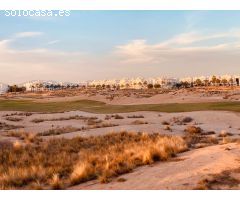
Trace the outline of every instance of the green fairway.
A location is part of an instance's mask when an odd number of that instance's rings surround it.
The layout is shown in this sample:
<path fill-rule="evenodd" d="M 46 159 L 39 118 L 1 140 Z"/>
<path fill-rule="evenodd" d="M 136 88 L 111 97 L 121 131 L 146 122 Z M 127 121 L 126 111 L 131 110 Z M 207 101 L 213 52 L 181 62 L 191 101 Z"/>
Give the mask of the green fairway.
<path fill-rule="evenodd" d="M 171 112 L 187 112 L 191 111 L 214 110 L 219 110 L 240 112 L 240 102 L 226 102 L 204 103 L 183 103 L 179 104 L 175 103 L 167 104 L 157 104 L 135 105 L 109 105 L 102 102 L 97 101 L 83 100 L 67 102 L 59 102 L 39 103 L 31 101 L 24 100 L 0 100 L 0 111 L 17 111 L 40 112 L 58 112 L 78 110 L 90 112 L 95 113 L 118 113 L 140 111 L 148 111 Z"/>

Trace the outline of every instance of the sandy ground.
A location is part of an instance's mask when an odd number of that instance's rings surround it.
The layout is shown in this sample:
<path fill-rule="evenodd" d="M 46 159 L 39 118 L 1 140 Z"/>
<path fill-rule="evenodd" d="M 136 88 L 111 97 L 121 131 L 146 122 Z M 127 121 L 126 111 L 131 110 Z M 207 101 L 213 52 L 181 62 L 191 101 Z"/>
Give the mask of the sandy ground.
<path fill-rule="evenodd" d="M 84 137 L 101 135 L 116 131 L 128 131 L 153 133 L 156 132 L 164 134 L 170 134 L 183 135 L 186 127 L 192 125 L 201 127 L 205 131 L 214 131 L 216 135 L 211 135 L 217 137 L 222 130 L 233 134 L 232 138 L 240 138 L 240 113 L 224 111 L 201 111 L 178 113 L 149 112 L 147 111 L 141 112 L 123 113 L 119 114 L 124 119 L 117 119 L 113 118 L 105 120 L 106 114 L 96 114 L 79 111 L 74 111 L 62 113 L 54 113 L 48 114 L 34 113 L 30 116 L 12 116 L 18 118 L 22 118 L 22 121 L 18 122 L 7 121 L 4 115 L 8 114 L 17 113 L 12 111 L 0 111 L 0 122 L 15 125 L 20 125 L 25 127 L 19 130 L 33 133 L 37 133 L 60 127 L 70 126 L 80 128 L 87 125 L 85 120 L 80 120 L 46 121 L 39 123 L 35 123 L 31 120 L 38 119 L 49 119 L 74 116 L 76 115 L 88 117 L 96 117 L 107 123 L 117 124 L 119 126 L 103 128 L 97 128 L 75 132 L 68 133 L 55 136 L 44 136 L 43 138 L 48 139 L 54 137 L 59 137 L 72 138 L 78 136 Z M 229 144 L 218 145 L 192 150 L 181 154 L 169 161 L 165 162 L 159 162 L 152 165 L 137 168 L 132 172 L 113 179 L 110 183 L 104 184 L 99 183 L 97 180 L 87 182 L 68 189 L 82 189 L 86 190 L 105 189 L 115 189 L 119 190 L 126 189 L 147 189 L 151 190 L 158 189 L 194 189 L 200 181 L 206 178 L 211 174 L 218 174 L 225 170 L 240 168 L 240 144 L 234 143 L 227 143 Z M 184 124 L 178 124 L 174 122 L 174 118 L 182 118 L 184 117 L 191 117 L 194 121 Z M 9 137 L 4 134 L 8 131 L 0 130 L 0 141 L 14 141 L 18 138 Z M 149 123 L 147 124 L 133 125 L 132 121 L 139 120 Z M 172 131 L 165 130 L 165 126 L 161 123 L 165 121 L 169 123 Z M 145 118 L 127 118 L 134 115 L 141 115 Z M 218 189 L 227 189 L 226 185 L 220 185 Z M 117 181 L 121 178 L 124 182 Z M 240 178 L 240 174 L 236 174 Z"/>
<path fill-rule="evenodd" d="M 232 143 L 230 144 L 220 145 L 207 147 L 187 152 L 181 154 L 174 160 L 166 162 L 160 162 L 153 165 L 141 167 L 136 169 L 131 173 L 123 175 L 117 178 L 106 184 L 102 184 L 97 181 L 91 181 L 75 186 L 69 189 L 75 189 L 94 190 L 98 189 L 111 190 L 148 190 L 171 189 L 173 190 L 178 189 L 194 189 L 197 185 L 197 183 L 205 178 L 207 178 L 209 174 L 216 174 L 220 173 L 225 170 L 235 169 L 240 167 L 240 145 Z M 119 178 L 126 180 L 125 182 L 118 182 Z M 225 185 L 221 185 L 219 189 L 224 189 Z M 239 187 L 235 189 L 240 189 L 240 185 Z"/>
<path fill-rule="evenodd" d="M 35 123 L 31 120 L 38 119 L 49 119 L 73 116 L 77 115 L 81 116 L 92 117 L 96 117 L 101 120 L 105 123 L 117 124 L 118 126 L 102 128 L 97 128 L 75 132 L 59 135 L 53 137 L 62 137 L 71 138 L 77 136 L 83 136 L 83 137 L 100 135 L 105 134 L 116 131 L 131 131 L 152 133 L 173 134 L 184 134 L 184 129 L 188 126 L 193 125 L 201 127 L 205 131 L 215 131 L 217 135 L 223 130 L 224 130 L 235 135 L 235 136 L 239 136 L 240 132 L 240 113 L 229 112 L 225 111 L 200 111 L 180 113 L 171 113 L 149 112 L 146 111 L 129 113 L 124 113 L 118 114 L 124 118 L 122 119 L 116 119 L 112 118 L 109 120 L 105 120 L 106 114 L 95 114 L 79 111 L 74 111 L 62 113 L 44 114 L 40 114 L 36 113 L 28 117 L 24 116 L 13 116 L 24 120 L 17 122 L 8 121 L 4 115 L 13 113 L 15 112 L 10 112 L 2 111 L 0 114 L 0 121 L 8 124 L 15 125 L 20 125 L 25 127 L 18 130 L 34 133 L 38 133 L 59 127 L 65 127 L 70 126 L 78 128 L 87 127 L 86 121 L 82 120 L 75 120 L 53 121 L 46 121 L 39 123 Z M 180 125 L 173 122 L 173 118 L 181 118 L 183 117 L 191 117 L 193 121 L 184 125 Z M 133 125 L 132 123 L 136 120 L 143 121 L 149 123 L 147 124 Z M 165 121 L 170 122 L 171 131 L 165 129 L 166 125 L 161 124 Z M 141 115 L 145 117 L 138 119 L 134 118 L 127 118 L 133 115 Z M 0 129 L 0 135 L 3 137 L 5 131 Z"/>
<path fill-rule="evenodd" d="M 167 91 L 163 90 L 119 90 L 115 91 L 107 90 L 67 90 L 50 92 L 36 93 L 14 94 L 8 94 L 5 96 L 0 97 L 2 99 L 6 98 L 9 99 L 24 99 L 33 100 L 39 102 L 53 102 L 66 101 L 87 100 L 85 99 L 104 102 L 108 104 L 119 105 L 147 104 L 175 103 L 200 103 L 205 102 L 240 101 L 240 87 L 216 87 L 206 88 L 194 88 L 175 90 L 171 90 Z"/>

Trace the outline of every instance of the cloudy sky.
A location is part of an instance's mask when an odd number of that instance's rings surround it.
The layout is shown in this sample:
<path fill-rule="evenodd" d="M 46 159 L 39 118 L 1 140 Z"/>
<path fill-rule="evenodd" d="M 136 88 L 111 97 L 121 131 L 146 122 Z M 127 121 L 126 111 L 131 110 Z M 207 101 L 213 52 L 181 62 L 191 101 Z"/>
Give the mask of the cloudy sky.
<path fill-rule="evenodd" d="M 145 77 L 160 76 L 183 77 L 188 76 L 218 74 L 240 74 L 240 11 L 72 11 L 70 17 L 10 17 L 0 16 L 0 82 L 9 83 L 19 83 L 30 80 L 47 80 L 72 81 L 72 82 L 96 79 L 114 78 L 140 76 Z"/>

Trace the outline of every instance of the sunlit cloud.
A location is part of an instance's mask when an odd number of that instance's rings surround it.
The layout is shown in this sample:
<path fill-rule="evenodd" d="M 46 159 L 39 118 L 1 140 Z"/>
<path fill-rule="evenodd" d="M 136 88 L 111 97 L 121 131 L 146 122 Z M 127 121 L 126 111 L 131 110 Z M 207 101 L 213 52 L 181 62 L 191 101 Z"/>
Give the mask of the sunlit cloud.
<path fill-rule="evenodd" d="M 43 32 L 19 32 L 21 33 L 17 33 L 13 36 L 16 38 L 22 38 L 35 37 L 40 36 L 44 34 Z"/>

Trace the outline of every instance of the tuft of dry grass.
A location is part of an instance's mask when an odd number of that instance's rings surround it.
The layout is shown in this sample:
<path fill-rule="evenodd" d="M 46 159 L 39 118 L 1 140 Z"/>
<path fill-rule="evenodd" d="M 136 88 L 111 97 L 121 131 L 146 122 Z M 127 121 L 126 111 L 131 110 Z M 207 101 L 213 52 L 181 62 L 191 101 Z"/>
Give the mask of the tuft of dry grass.
<path fill-rule="evenodd" d="M 187 146 L 184 140 L 178 136 L 169 136 L 157 134 L 148 134 L 124 132 L 119 132 L 101 136 L 84 138 L 78 137 L 71 139 L 58 138 L 44 141 L 40 144 L 35 143 L 31 144 L 21 145 L 17 149 L 10 145 L 5 145 L 0 148 L 0 187 L 4 189 L 19 189 L 48 188 L 56 189 L 65 188 L 70 185 L 73 185 L 94 179 L 98 179 L 102 182 L 108 182 L 113 177 L 126 173 L 139 166 L 152 163 L 156 161 L 164 161 L 176 155 L 176 154 L 187 150 Z"/>
<path fill-rule="evenodd" d="M 213 174 L 209 175 L 209 177 L 199 181 L 195 189 L 200 190 L 216 190 L 223 189 L 227 190 L 232 189 L 239 189 L 240 180 L 239 178 L 240 168 L 236 168 L 236 169 L 222 171 L 221 173 L 217 174 Z M 235 177 L 233 176 L 237 174 L 237 176 Z"/>
<path fill-rule="evenodd" d="M 38 136 L 37 138 L 37 135 L 33 133 L 29 133 L 24 131 L 10 131 L 5 134 L 5 135 L 9 137 L 14 137 L 24 141 L 26 143 L 38 143 L 42 141 Z M 17 144 L 13 143 L 17 146 L 19 145 Z"/>
<path fill-rule="evenodd" d="M 53 129 L 51 129 L 47 131 L 41 132 L 43 133 L 38 133 L 38 136 L 46 136 L 55 135 L 59 135 L 67 133 L 75 132 L 83 130 L 85 130 L 85 128 L 84 127 L 80 128 L 76 128 L 71 126 L 67 126 L 65 127 L 57 127 Z"/>
<path fill-rule="evenodd" d="M 14 113 L 3 115 L 3 117 L 7 117 L 16 116 L 30 116 L 34 113 L 26 112 L 22 112 L 20 113 L 16 112 Z"/>
<path fill-rule="evenodd" d="M 231 136 L 234 134 L 228 132 L 224 130 L 222 130 L 218 136 L 220 137 L 224 137 Z"/>
<path fill-rule="evenodd" d="M 45 119 L 41 118 L 37 119 L 34 119 L 30 122 L 36 123 L 40 123 L 46 121 L 60 121 L 75 120 L 85 120 L 83 121 L 91 120 L 95 120 L 98 118 L 96 117 L 87 117 L 78 115 L 74 115 L 74 116 L 65 117 L 55 118 Z"/>
<path fill-rule="evenodd" d="M 144 118 L 144 116 L 142 115 L 132 115 L 128 116 L 128 118 Z"/>
<path fill-rule="evenodd" d="M 193 121 L 194 120 L 190 117 L 184 117 L 180 116 L 182 117 L 173 117 L 171 120 L 172 122 L 177 124 L 180 125 L 184 125 Z"/>
<path fill-rule="evenodd" d="M 24 120 L 22 118 L 12 117 L 6 117 L 5 119 L 9 121 L 18 122 Z"/>
<path fill-rule="evenodd" d="M 172 131 L 171 127 L 169 125 L 165 125 L 164 128 L 164 130 L 167 130 Z"/>
<path fill-rule="evenodd" d="M 43 119 L 34 119 L 30 122 L 36 123 L 40 123 L 46 121 Z"/>
<path fill-rule="evenodd" d="M 115 120 L 116 119 L 124 119 L 124 117 L 118 114 L 117 114 L 113 116 Z"/>
<path fill-rule="evenodd" d="M 3 122 L 0 122 L 0 130 L 10 130 L 14 129 L 25 128 L 23 126 L 15 125 L 8 124 Z"/>
<path fill-rule="evenodd" d="M 162 125 L 170 125 L 170 123 L 166 121 L 164 121 L 163 120 Z"/>
<path fill-rule="evenodd" d="M 218 139 L 214 136 L 209 136 L 208 131 L 207 133 L 203 132 L 203 131 L 200 127 L 192 126 L 188 126 L 185 130 L 184 138 L 189 147 L 193 147 L 198 148 L 205 147 L 210 145 L 217 144 L 219 143 Z"/>
<path fill-rule="evenodd" d="M 105 120 L 109 120 L 113 118 L 116 119 L 124 119 L 124 117 L 118 114 L 113 114 L 115 115 L 107 115 L 105 116 Z"/>
<path fill-rule="evenodd" d="M 148 124 L 148 122 L 140 120 L 136 120 L 134 121 L 130 124 L 137 125 Z"/>
<path fill-rule="evenodd" d="M 87 129 L 95 129 L 100 128 L 113 127 L 118 126 L 118 124 L 108 123 L 109 122 L 105 122 L 103 123 L 99 123 L 93 124 L 87 127 Z"/>
<path fill-rule="evenodd" d="M 88 119 L 87 121 L 87 125 L 90 126 L 99 124 L 103 122 L 102 120 L 92 119 Z"/>
<path fill-rule="evenodd" d="M 58 190 L 63 188 L 63 184 L 61 180 L 60 179 L 58 174 L 53 174 L 52 179 L 51 178 L 49 183 L 51 187 L 51 189 Z"/>
<path fill-rule="evenodd" d="M 192 126 L 188 126 L 184 131 L 190 134 L 197 134 L 202 133 L 202 129 L 200 127 Z"/>

